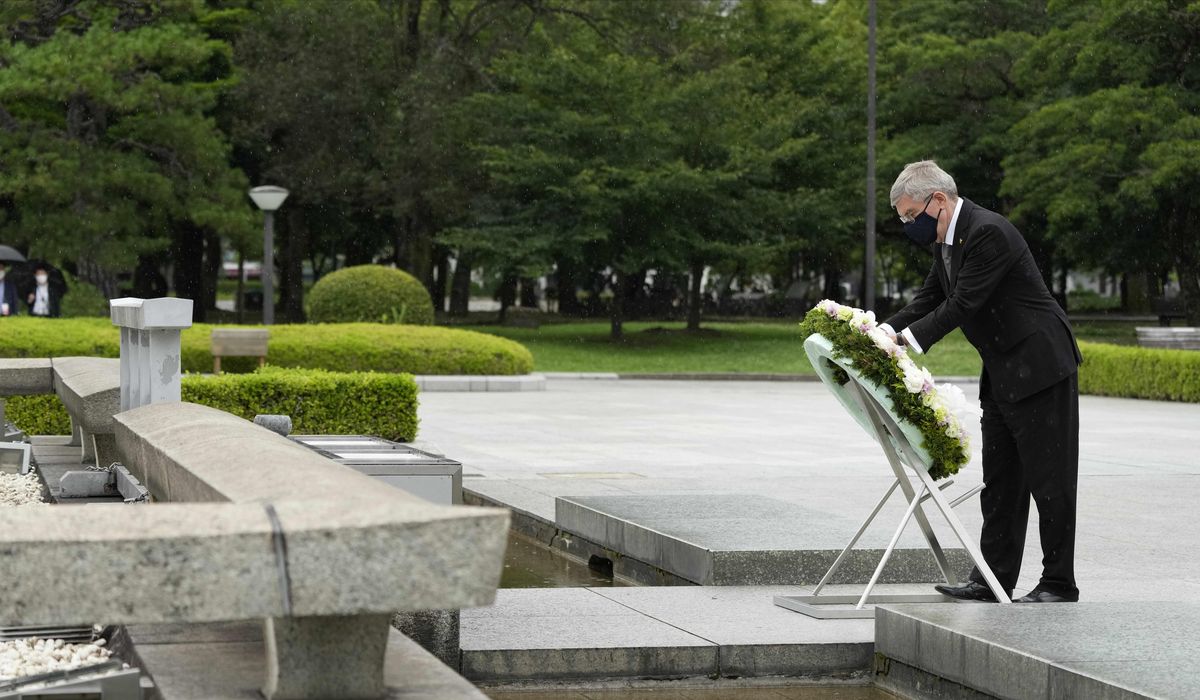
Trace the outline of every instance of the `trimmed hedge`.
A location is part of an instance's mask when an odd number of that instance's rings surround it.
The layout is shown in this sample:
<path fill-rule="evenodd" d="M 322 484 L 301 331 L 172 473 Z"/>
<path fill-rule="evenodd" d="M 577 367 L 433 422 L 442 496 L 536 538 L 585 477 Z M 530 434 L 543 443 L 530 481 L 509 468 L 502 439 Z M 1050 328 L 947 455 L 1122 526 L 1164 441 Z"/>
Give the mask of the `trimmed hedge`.
<path fill-rule="evenodd" d="M 435 319 L 433 304 L 429 292 L 415 277 L 403 271 L 379 265 L 368 264 L 341 269 L 321 277 L 305 297 L 307 316 L 314 323 L 372 322 L 423 325 L 433 324 Z"/>
<path fill-rule="evenodd" d="M 1200 402 L 1200 351 L 1159 349 L 1081 342 L 1080 346 L 1084 359 L 1079 375 L 1080 393 L 1106 396 L 1190 402 Z"/>
<path fill-rule="evenodd" d="M 348 372 L 372 371 L 420 374 L 512 375 L 529 373 L 533 368 L 533 357 L 525 347 L 514 341 L 474 331 L 428 326 L 358 323 L 317 325 L 289 324 L 270 326 L 268 363 L 276 366 Z M 0 357 L 119 356 L 119 332 L 107 319 L 47 319 L 19 317 L 0 319 Z M 204 373 L 212 371 L 211 332 L 215 325 L 199 324 L 182 333 L 182 363 L 184 371 Z M 221 368 L 233 372 L 251 371 L 258 362 L 253 358 L 225 358 Z"/>
<path fill-rule="evenodd" d="M 182 380 L 182 400 L 214 407 L 251 420 L 256 414 L 285 414 L 292 417 L 294 433 L 331 434 L 368 434 L 399 441 L 411 441 L 417 435 L 417 386 L 409 374 L 337 373 L 320 370 L 302 370 L 265 367 L 251 374 L 187 375 Z M 53 395 L 9 397 L 7 411 L 10 420 L 30 434 L 70 434 L 70 420 L 61 402 Z"/>

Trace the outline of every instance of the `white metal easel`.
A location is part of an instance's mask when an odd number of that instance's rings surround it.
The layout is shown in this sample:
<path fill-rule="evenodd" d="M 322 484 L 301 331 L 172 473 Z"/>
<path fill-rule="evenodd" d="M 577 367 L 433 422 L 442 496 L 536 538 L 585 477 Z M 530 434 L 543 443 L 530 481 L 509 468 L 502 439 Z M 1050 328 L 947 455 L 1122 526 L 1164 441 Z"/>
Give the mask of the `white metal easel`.
<path fill-rule="evenodd" d="M 880 603 L 946 602 L 952 599 L 936 594 L 884 594 L 872 596 L 872 591 L 907 525 L 915 517 L 927 544 L 946 582 L 954 584 L 955 580 L 939 542 L 921 506 L 927 500 L 932 500 L 1000 603 L 1006 604 L 1011 602 L 983 557 L 977 545 L 952 509 L 983 489 L 981 484 L 950 502 L 942 491 L 954 482 L 948 478 L 939 485 L 929 474 L 930 460 L 913 446 L 914 430 L 905 431 L 881 402 L 882 392 L 873 389 L 848 361 L 834 357 L 830 342 L 821 335 L 812 335 L 805 342 L 805 349 L 817 373 L 838 399 L 879 443 L 895 476 L 895 480 L 836 559 L 810 595 L 775 596 L 774 604 L 817 618 L 869 618 L 874 616 L 872 605 Z M 908 506 L 861 596 L 819 595 L 898 487 L 903 493 Z M 841 385 L 833 369 L 827 362 L 841 369 L 850 380 Z"/>

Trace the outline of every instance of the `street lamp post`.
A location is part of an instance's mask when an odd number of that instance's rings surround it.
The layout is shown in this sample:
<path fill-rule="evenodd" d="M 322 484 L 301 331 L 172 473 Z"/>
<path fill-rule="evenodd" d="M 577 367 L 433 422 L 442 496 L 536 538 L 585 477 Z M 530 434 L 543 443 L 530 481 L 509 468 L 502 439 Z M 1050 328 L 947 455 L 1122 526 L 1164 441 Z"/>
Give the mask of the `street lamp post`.
<path fill-rule="evenodd" d="M 283 203 L 289 193 L 286 189 L 275 186 L 260 186 L 251 189 L 248 193 L 256 205 L 265 213 L 263 243 L 263 261 L 261 267 L 261 278 L 263 290 L 263 325 L 270 325 L 274 324 L 274 301 L 273 278 L 274 259 L 273 218 L 274 213 Z"/>
<path fill-rule="evenodd" d="M 873 310 L 876 303 L 875 277 L 876 257 L 876 220 L 875 210 L 876 182 L 875 159 L 876 100 L 876 0 L 868 0 L 868 63 L 867 130 L 866 219 L 866 248 L 863 287 L 863 309 Z"/>

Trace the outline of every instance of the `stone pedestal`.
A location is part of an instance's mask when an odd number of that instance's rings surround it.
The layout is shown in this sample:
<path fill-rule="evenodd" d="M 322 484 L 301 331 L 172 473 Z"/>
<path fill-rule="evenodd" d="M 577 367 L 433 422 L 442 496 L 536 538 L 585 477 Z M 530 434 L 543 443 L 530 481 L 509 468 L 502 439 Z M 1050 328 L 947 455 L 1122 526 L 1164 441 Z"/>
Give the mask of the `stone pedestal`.
<path fill-rule="evenodd" d="M 383 697 L 386 691 L 383 672 L 391 617 L 385 613 L 372 615 L 271 618 L 264 621 L 264 635 L 266 650 L 266 677 L 262 691 L 267 700 L 315 700 L 334 698 L 373 700 Z"/>

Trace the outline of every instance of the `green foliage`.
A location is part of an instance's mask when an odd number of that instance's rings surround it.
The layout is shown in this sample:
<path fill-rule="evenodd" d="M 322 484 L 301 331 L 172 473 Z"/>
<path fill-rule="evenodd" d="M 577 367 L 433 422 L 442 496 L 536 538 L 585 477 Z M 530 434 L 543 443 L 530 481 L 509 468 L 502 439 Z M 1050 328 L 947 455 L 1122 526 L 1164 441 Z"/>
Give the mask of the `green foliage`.
<path fill-rule="evenodd" d="M 182 390 L 183 400 L 214 407 L 251 420 L 257 414 L 285 414 L 291 416 L 295 434 L 368 434 L 399 441 L 411 441 L 417 435 L 417 386 L 410 375 L 366 372 L 360 373 L 337 373 L 320 370 L 301 370 L 266 367 L 251 374 L 210 376 L 185 376 Z"/>
<path fill-rule="evenodd" d="M 55 394 L 44 395 L 14 396 L 6 397 L 6 418 L 29 435 L 71 435 L 71 422 L 65 407 Z"/>
<path fill-rule="evenodd" d="M 210 115 L 231 74 L 229 45 L 206 36 L 197 23 L 204 15 L 203 3 L 187 0 L 158 3 L 106 0 L 82 0 L 72 3 L 5 2 L 1 11 L 6 27 L 0 51 L 0 200 L 4 200 L 0 230 L 7 244 L 28 244 L 31 254 L 60 262 L 66 252 L 103 268 L 130 268 L 140 255 L 165 248 L 173 226 L 192 226 L 233 238 L 254 230 L 254 219 L 245 199 L 246 177 L 231 164 L 229 142 Z"/>
<path fill-rule="evenodd" d="M 307 297 L 307 315 L 309 320 L 315 323 L 373 322 L 418 325 L 431 325 L 434 321 L 434 311 L 430 294 L 416 278 L 403 271 L 379 265 L 363 265 L 341 269 L 326 275 L 316 282 Z"/>
<path fill-rule="evenodd" d="M 869 337 L 852 329 L 848 323 L 830 316 L 819 309 L 814 308 L 808 312 L 800 325 L 803 338 L 817 333 L 831 341 L 835 356 L 850 360 L 861 375 L 885 391 L 891 400 L 894 414 L 920 430 L 923 436 L 922 446 L 933 460 L 929 472 L 934 479 L 940 479 L 957 473 L 970 457 L 960 440 L 946 435 L 944 426 L 939 424 L 933 411 L 922 403 L 921 396 L 907 391 L 902 380 L 903 375 L 895 358 L 877 348 Z"/>
<path fill-rule="evenodd" d="M 520 343 L 482 333 L 437 327 L 361 323 L 357 324 L 291 325 L 271 325 L 268 362 L 274 366 L 319 369 L 341 372 L 404 372 L 412 374 L 444 374 L 501 375 L 524 374 L 533 370 L 533 357 Z M 105 319 L 43 319 L 16 317 L 0 319 L 0 357 L 119 356 L 119 332 Z M 212 372 L 211 325 L 200 324 L 182 333 L 182 366 L 186 372 Z M 221 367 L 229 371 L 249 370 L 257 362 L 251 358 L 225 358 Z"/>
<path fill-rule="evenodd" d="M 61 309 L 63 317 L 103 317 L 108 318 L 110 314 L 109 300 L 98 288 L 93 285 L 78 279 L 68 273 L 64 272 L 69 291 L 62 299 L 62 305 Z"/>
<path fill-rule="evenodd" d="M 1081 342 L 1080 346 L 1084 361 L 1079 373 L 1080 393 L 1119 397 L 1190 402 L 1200 402 L 1200 351 L 1159 349 Z"/>
<path fill-rule="evenodd" d="M 368 434 L 399 441 L 411 441 L 417 434 L 417 387 L 410 374 L 338 373 L 319 370 L 302 370 L 267 367 L 250 374 L 210 376 L 185 375 L 182 386 L 182 400 L 220 409 L 247 419 L 259 414 L 285 414 L 292 417 L 294 433 L 327 434 Z M 29 434 L 70 434 L 70 420 L 60 400 L 54 395 L 9 397 L 7 406 L 9 418 Z"/>

